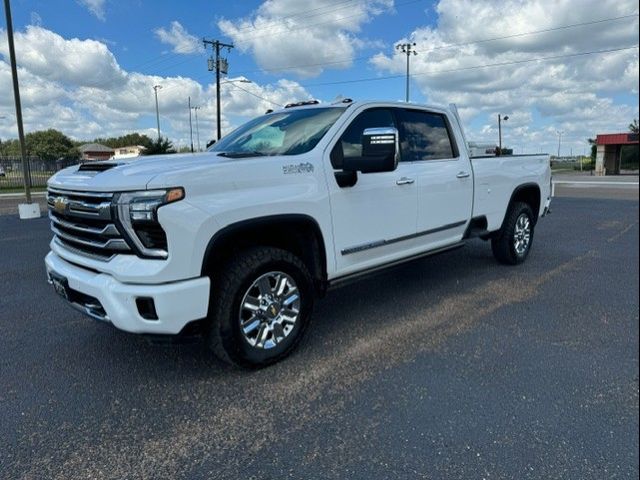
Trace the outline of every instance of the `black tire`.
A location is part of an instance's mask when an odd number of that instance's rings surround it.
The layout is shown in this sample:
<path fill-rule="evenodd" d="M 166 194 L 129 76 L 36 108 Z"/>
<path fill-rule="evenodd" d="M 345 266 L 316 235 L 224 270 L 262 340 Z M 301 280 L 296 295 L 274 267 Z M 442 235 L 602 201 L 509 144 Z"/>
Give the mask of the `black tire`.
<path fill-rule="evenodd" d="M 212 291 L 209 312 L 209 328 L 208 342 L 210 347 L 217 356 L 225 362 L 247 368 L 258 368 L 277 362 L 291 353 L 300 341 L 308 326 L 313 308 L 315 293 L 311 276 L 307 268 L 299 258 L 288 251 L 270 247 L 253 247 L 241 252 L 231 259 L 223 270 L 212 279 Z M 271 272 L 283 272 L 294 280 L 299 293 L 300 303 L 298 316 L 290 332 L 274 346 L 267 348 L 252 346 L 243 333 L 241 327 L 241 304 L 245 295 L 257 279 Z"/>
<path fill-rule="evenodd" d="M 529 205 L 523 202 L 514 202 L 510 206 L 507 212 L 502 228 L 496 237 L 493 238 L 491 244 L 494 257 L 501 263 L 511 265 L 516 265 L 522 263 L 527 258 L 533 242 L 534 237 L 535 217 Z M 518 252 L 515 246 L 516 224 L 522 215 L 527 215 L 530 227 L 530 236 L 527 244 L 523 251 Z"/>

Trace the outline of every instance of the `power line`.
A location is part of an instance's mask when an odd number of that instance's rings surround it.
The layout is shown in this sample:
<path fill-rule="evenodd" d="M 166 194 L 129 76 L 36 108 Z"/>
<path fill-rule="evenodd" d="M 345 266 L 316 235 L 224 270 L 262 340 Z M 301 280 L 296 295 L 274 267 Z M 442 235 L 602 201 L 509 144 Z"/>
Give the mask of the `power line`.
<path fill-rule="evenodd" d="M 234 84 L 234 89 L 238 89 L 243 91 L 255 97 L 268 102 L 274 105 L 281 107 L 283 107 L 283 105 L 266 98 L 256 94 L 239 86 Z"/>
<path fill-rule="evenodd" d="M 490 38 L 465 42 L 449 44 L 437 47 L 434 47 L 425 51 L 425 53 L 454 47 L 471 45 L 518 37 L 543 33 L 584 26 L 592 25 L 612 21 L 634 17 L 639 17 L 638 13 L 616 17 L 579 23 L 560 26 L 535 31 L 525 32 Z"/>
<path fill-rule="evenodd" d="M 324 9 L 327 7 L 331 7 L 344 4 L 349 4 L 359 0 L 347 0 L 339 2 L 332 5 L 328 5 L 307 10 L 292 14 L 283 17 L 279 17 L 273 22 L 281 22 L 284 20 L 294 18 L 300 16 L 302 18 L 306 18 L 316 16 L 320 16 L 335 12 L 336 11 L 351 7 L 351 5 L 333 9 L 329 9 L 324 12 L 319 13 L 310 15 L 305 15 L 311 12 Z M 271 27 L 267 27 L 257 28 L 253 25 L 237 29 L 238 33 L 239 32 L 250 30 L 256 31 Z"/>
<path fill-rule="evenodd" d="M 428 53 L 435 51 L 462 46 L 466 46 L 481 43 L 538 34 L 578 27 L 591 25 L 635 17 L 639 17 L 637 13 L 616 17 L 560 26 L 541 30 L 526 32 L 465 42 L 447 44 L 422 50 L 421 53 Z M 370 56 L 362 56 L 355 58 L 326 62 L 298 65 L 250 70 L 237 72 L 238 75 L 252 73 L 291 70 L 302 68 L 318 66 L 331 65 L 343 63 L 355 63 L 362 60 L 367 60 L 371 58 Z"/>
<path fill-rule="evenodd" d="M 625 15 L 616 17 L 601 19 L 549 28 L 538 30 L 482 39 L 456 43 L 452 43 L 426 49 L 422 49 L 420 53 L 425 53 L 462 46 L 466 46 L 513 38 L 538 34 L 603 23 L 638 17 L 638 13 Z M 361 57 L 348 58 L 326 62 L 319 62 L 307 64 L 248 70 L 237 72 L 238 75 L 263 72 L 274 72 L 321 66 L 354 63 L 367 60 L 371 58 L 370 56 L 359 56 Z M 157 58 L 142 63 L 130 68 L 134 69 L 144 65 L 149 65 L 155 62 L 159 63 L 179 57 L 183 54 L 174 53 L 167 55 L 163 55 Z M 184 60 L 173 64 L 164 66 L 155 72 L 163 72 L 181 65 L 201 59 L 201 56 L 192 56 Z"/>
<path fill-rule="evenodd" d="M 259 38 L 270 37 L 287 34 L 292 32 L 306 29 L 317 26 L 344 20 L 362 15 L 362 13 L 358 13 L 329 20 L 311 24 L 302 25 L 295 28 L 288 28 L 283 31 L 263 34 L 259 35 L 248 35 L 241 40 L 253 40 Z M 396 5 L 396 8 L 399 7 L 423 1 L 424 0 L 410 0 Z M 266 30 L 280 26 L 277 25 L 267 26 L 262 29 L 256 29 L 256 31 L 261 30 Z"/>
<path fill-rule="evenodd" d="M 503 62 L 451 69 L 414 73 L 410 74 L 411 77 L 455 72 L 485 68 L 500 66 L 504 66 L 544 61 L 582 56 L 594 54 L 608 53 L 633 49 L 637 49 L 638 45 L 633 46 L 584 52 L 535 58 L 508 62 Z M 350 80 L 305 84 L 301 84 L 302 87 L 309 87 L 333 85 L 378 81 L 401 78 L 406 75 L 401 74 L 393 75 L 381 77 L 370 77 Z"/>

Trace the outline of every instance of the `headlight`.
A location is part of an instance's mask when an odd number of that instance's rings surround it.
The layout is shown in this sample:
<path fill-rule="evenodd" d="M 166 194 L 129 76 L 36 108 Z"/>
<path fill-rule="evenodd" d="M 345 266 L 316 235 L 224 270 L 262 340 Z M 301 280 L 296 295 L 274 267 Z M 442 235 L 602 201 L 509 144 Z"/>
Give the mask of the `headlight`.
<path fill-rule="evenodd" d="M 166 235 L 158 220 L 157 211 L 161 206 L 184 199 L 184 191 L 181 187 L 164 190 L 155 190 L 119 193 L 115 199 L 115 207 L 117 211 L 117 217 L 125 235 L 142 256 L 156 258 L 167 258 L 168 252 Z"/>

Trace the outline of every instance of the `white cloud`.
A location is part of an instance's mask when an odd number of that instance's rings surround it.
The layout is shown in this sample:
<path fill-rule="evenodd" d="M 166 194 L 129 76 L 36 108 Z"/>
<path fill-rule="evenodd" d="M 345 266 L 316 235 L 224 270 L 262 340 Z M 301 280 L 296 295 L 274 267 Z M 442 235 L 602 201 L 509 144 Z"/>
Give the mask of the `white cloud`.
<path fill-rule="evenodd" d="M 505 64 L 531 59 L 638 45 L 638 16 L 568 28 L 561 27 L 624 16 L 637 12 L 637 3 L 630 0 L 595 0 L 581 3 L 579 8 L 571 1 L 526 0 L 442 0 L 436 5 L 437 25 L 415 29 L 408 38 L 417 43 L 418 56 L 411 56 L 412 80 L 431 103 L 458 103 L 464 120 L 476 124 L 485 117 L 489 122 L 470 132 L 469 138 L 480 140 L 497 138 L 496 116 L 499 111 L 512 117 L 505 125 L 506 141 L 524 143 L 544 140 L 546 150 L 553 151 L 556 129 L 568 131 L 566 147 L 581 147 L 586 139 L 599 131 L 617 129 L 624 131 L 631 118 L 638 116 L 637 98 L 633 105 L 618 105 L 609 97 L 612 93 L 629 95 L 638 93 L 638 49 L 632 49 L 605 54 L 569 57 L 550 61 L 523 63 L 486 68 L 475 68 L 482 65 Z M 381 72 L 403 74 L 406 67 L 404 56 L 378 53 L 369 62 Z M 542 33 L 519 35 L 540 30 L 553 30 Z M 476 41 L 511 36 L 495 41 Z M 544 127 L 533 128 L 535 122 Z"/>
<path fill-rule="evenodd" d="M 201 107 L 198 113 L 202 147 L 215 134 L 215 85 L 203 85 L 190 77 L 166 77 L 124 71 L 104 42 L 93 40 L 67 39 L 46 29 L 31 26 L 24 32 L 16 32 L 16 43 L 25 131 L 55 128 L 76 139 L 88 140 L 100 136 L 112 136 L 137 131 L 155 136 L 155 105 L 153 85 L 161 85 L 158 95 L 161 129 L 177 145 L 189 145 L 189 121 L 188 96 L 193 104 Z M 279 104 L 311 98 L 309 94 L 296 82 L 281 80 L 269 85 L 235 82 L 241 78 L 232 78 L 222 83 L 222 132 L 227 132 L 243 121 Z M 0 139 L 16 137 L 13 95 L 0 95 L 0 117 L 6 116 L 0 123 Z M 6 44 L 0 40 L 0 91 L 12 92 L 11 77 Z M 0 39 L 5 38 L 4 32 L 0 31 Z"/>
<path fill-rule="evenodd" d="M 41 27 L 28 26 L 26 32 L 15 32 L 16 55 L 21 65 L 31 73 L 40 77 L 55 81 L 67 82 L 82 86 L 109 87 L 123 83 L 125 79 L 125 74 L 118 64 L 114 56 L 105 44 L 99 41 L 89 39 L 81 40 L 76 38 L 66 39 L 56 33 Z M 0 29 L 0 54 L 8 59 L 8 49 L 5 32 Z"/>
<path fill-rule="evenodd" d="M 271 71 L 288 71 L 303 77 L 317 76 L 326 68 L 342 69 L 350 67 L 357 49 L 369 44 L 358 37 L 362 26 L 376 16 L 392 8 L 394 0 L 360 0 L 344 6 L 329 0 L 309 0 L 302 5 L 298 0 L 266 0 L 250 17 L 237 21 L 223 19 L 218 22 L 218 26 L 223 33 L 233 39 L 235 46 L 243 52 L 251 52 L 260 66 Z M 291 69 L 291 65 L 299 67 Z"/>
<path fill-rule="evenodd" d="M 102 21 L 106 21 L 105 12 L 105 6 L 106 0 L 77 0 L 79 4 L 87 8 L 91 14 L 92 14 L 97 18 Z"/>
<path fill-rule="evenodd" d="M 203 49 L 200 40 L 196 37 L 187 32 L 187 30 L 177 21 L 172 21 L 169 29 L 165 29 L 164 27 L 158 28 L 154 32 L 156 36 L 161 42 L 172 46 L 173 53 L 184 54 L 189 54 L 201 52 Z"/>

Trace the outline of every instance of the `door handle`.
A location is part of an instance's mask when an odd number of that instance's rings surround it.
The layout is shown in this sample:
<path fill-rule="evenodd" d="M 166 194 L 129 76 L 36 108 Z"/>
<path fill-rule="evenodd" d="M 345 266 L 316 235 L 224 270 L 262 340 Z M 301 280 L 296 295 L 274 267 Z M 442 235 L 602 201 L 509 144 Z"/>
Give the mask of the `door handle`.
<path fill-rule="evenodd" d="M 455 176 L 460 179 L 469 177 L 470 175 L 470 173 L 465 171 L 461 171 Z"/>
<path fill-rule="evenodd" d="M 411 178 L 405 177 L 399 178 L 396 182 L 397 185 L 404 185 L 413 184 L 415 181 L 416 180 Z"/>

